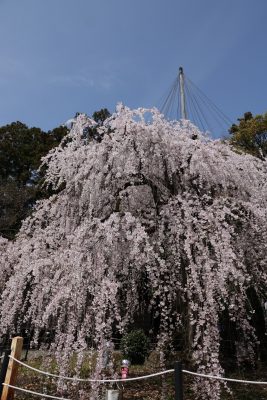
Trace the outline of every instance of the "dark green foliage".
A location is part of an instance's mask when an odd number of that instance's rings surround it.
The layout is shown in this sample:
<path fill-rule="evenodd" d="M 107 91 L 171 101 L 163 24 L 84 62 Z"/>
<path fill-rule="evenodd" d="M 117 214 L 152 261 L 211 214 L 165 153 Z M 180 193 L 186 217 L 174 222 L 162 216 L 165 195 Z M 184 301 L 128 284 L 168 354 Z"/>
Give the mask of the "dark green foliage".
<path fill-rule="evenodd" d="M 106 119 L 110 117 L 111 115 L 107 108 L 104 108 L 100 110 L 93 113 L 92 118 L 96 121 L 99 126 L 103 125 L 103 123 Z"/>
<path fill-rule="evenodd" d="M 103 125 L 105 120 L 111 116 L 110 112 L 105 108 L 100 110 L 93 113 L 92 117 L 97 124 L 96 126 L 92 127 L 86 127 L 83 132 L 84 137 L 88 140 L 94 140 L 100 143 L 101 142 L 103 138 L 103 133 L 98 129 Z"/>
<path fill-rule="evenodd" d="M 49 138 L 49 142 L 51 146 L 51 148 L 57 146 L 66 135 L 68 132 L 68 130 L 66 126 L 62 126 L 62 125 L 60 126 L 55 128 L 51 131 L 47 131 L 49 132 L 47 134 Z"/>
<path fill-rule="evenodd" d="M 62 126 L 46 133 L 39 128 L 34 127 L 32 128 L 18 121 L 5 126 L 0 127 L 0 234 L 5 237 L 12 239 L 18 231 L 21 225 L 21 221 L 30 213 L 36 200 L 47 195 L 46 191 L 40 188 L 40 183 L 42 179 L 42 173 L 38 172 L 42 157 L 46 155 L 50 149 L 58 145 L 63 137 L 67 134 L 68 130 Z"/>
<path fill-rule="evenodd" d="M 130 360 L 132 364 L 144 364 L 145 360 L 149 353 L 149 339 L 142 330 L 134 330 L 122 337 L 121 343 L 121 350 L 124 357 Z"/>
<path fill-rule="evenodd" d="M 40 161 L 43 156 L 47 154 L 50 149 L 58 145 L 67 132 L 67 128 L 63 127 L 56 128 L 48 133 L 44 132 L 39 128 L 29 128 L 24 124 L 20 122 L 15 122 L 0 128 L 0 178 L 3 180 L 12 180 L 21 185 L 30 184 L 35 182 L 37 178 L 36 173 L 40 165 Z"/>
<path fill-rule="evenodd" d="M 233 124 L 229 130 L 229 131 L 232 136 L 230 141 L 237 149 L 251 154 L 260 158 L 264 158 L 267 154 L 267 113 L 260 115 L 253 116 L 251 112 L 246 112 L 243 117 L 238 119 L 239 124 Z"/>
<path fill-rule="evenodd" d="M 7 238 L 12 239 L 19 229 L 22 221 L 29 213 L 35 201 L 36 194 L 36 190 L 34 186 L 19 186 L 16 181 L 0 181 L 0 234 Z"/>

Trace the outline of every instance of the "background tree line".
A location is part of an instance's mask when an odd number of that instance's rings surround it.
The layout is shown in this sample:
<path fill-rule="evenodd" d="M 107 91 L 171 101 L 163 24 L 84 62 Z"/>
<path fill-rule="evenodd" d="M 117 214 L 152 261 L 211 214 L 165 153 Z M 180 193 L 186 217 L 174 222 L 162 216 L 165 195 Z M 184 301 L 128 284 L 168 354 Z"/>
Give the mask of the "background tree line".
<path fill-rule="evenodd" d="M 230 136 L 231 134 L 230 142 L 237 150 L 246 152 L 260 158 L 265 158 L 267 155 L 267 111 L 265 114 L 253 116 L 251 112 L 246 112 L 242 118 L 238 118 L 238 124 L 233 124 L 229 130 Z"/>
<path fill-rule="evenodd" d="M 0 127 L 0 235 L 9 239 L 13 239 L 20 228 L 22 222 L 30 213 L 34 205 L 37 200 L 45 197 L 50 193 L 42 186 L 43 174 L 38 170 L 40 166 L 42 157 L 46 155 L 51 149 L 59 144 L 64 136 L 69 132 L 67 126 L 60 126 L 46 133 L 39 128 L 34 127 L 30 128 L 21 122 L 17 121 L 7 125 Z M 251 112 L 246 112 L 243 117 L 238 118 L 238 123 L 231 126 L 229 130 L 230 136 L 228 140 L 234 148 L 238 151 L 246 152 L 260 158 L 264 159 L 267 155 L 267 114 L 253 116 Z M 105 108 L 93 113 L 92 117 L 98 125 L 86 134 L 98 141 L 102 140 L 97 134 L 97 126 L 101 126 L 106 118 L 110 116 L 109 111 Z"/>
<path fill-rule="evenodd" d="M 56 128 L 51 131 L 45 132 L 40 129 L 35 127 L 31 128 L 18 121 L 7 125 L 0 127 L 0 234 L 7 238 L 12 239 L 18 231 L 22 220 L 29 215 L 31 209 L 35 202 L 46 195 L 45 190 L 41 188 L 42 174 L 38 170 L 43 156 L 47 154 L 49 150 L 58 145 L 68 131 L 66 127 L 62 126 Z"/>
<path fill-rule="evenodd" d="M 69 131 L 67 127 L 63 125 L 47 132 L 43 131 L 39 128 L 35 127 L 30 128 L 25 124 L 18 121 L 7 125 L 0 127 L 0 235 L 9 239 L 13 239 L 20 228 L 22 222 L 30 213 L 36 201 L 49 195 L 48 190 L 42 186 L 43 176 L 43 172 L 39 171 L 42 157 L 46 155 L 53 147 L 58 146 L 62 139 Z M 87 134 L 93 138 L 97 137 L 97 129 L 110 114 L 108 110 L 105 108 L 95 112 L 92 117 L 98 124 Z"/>

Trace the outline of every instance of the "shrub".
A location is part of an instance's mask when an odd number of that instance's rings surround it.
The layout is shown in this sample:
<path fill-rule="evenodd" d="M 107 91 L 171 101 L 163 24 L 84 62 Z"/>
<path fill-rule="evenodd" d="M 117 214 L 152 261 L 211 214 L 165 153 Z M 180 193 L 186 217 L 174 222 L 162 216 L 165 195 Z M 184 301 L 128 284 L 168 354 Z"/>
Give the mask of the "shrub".
<path fill-rule="evenodd" d="M 121 349 L 124 357 L 130 360 L 132 364 L 143 364 L 149 352 L 149 339 L 142 330 L 133 330 L 124 336 L 121 341 Z"/>

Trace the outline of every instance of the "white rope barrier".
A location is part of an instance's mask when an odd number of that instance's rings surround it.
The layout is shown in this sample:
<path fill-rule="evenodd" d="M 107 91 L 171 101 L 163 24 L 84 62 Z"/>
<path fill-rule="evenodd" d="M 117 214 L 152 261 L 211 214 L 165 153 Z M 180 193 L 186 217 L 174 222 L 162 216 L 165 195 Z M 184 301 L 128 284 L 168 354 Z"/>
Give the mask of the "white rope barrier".
<path fill-rule="evenodd" d="M 10 355 L 9 357 L 19 364 L 38 373 L 60 379 L 73 381 L 77 382 L 112 383 L 132 381 L 142 380 L 165 374 L 172 373 L 174 372 L 174 369 L 167 370 L 152 374 L 138 377 L 123 379 L 102 379 L 104 380 L 96 379 L 84 379 L 76 377 L 69 377 L 58 375 L 43 371 L 39 369 L 33 367 L 17 359 Z M 206 378 L 239 383 L 250 384 L 267 385 L 267 382 L 261 381 L 257 381 L 241 380 L 217 376 L 198 373 L 186 370 L 182 370 L 183 373 L 195 376 Z"/>
<path fill-rule="evenodd" d="M 13 389 L 18 390 L 23 392 L 32 394 L 43 397 L 59 400 L 70 400 L 65 398 L 53 396 L 41 393 L 40 393 L 25 389 L 11 385 L 3 383 L 3 385 Z"/>
<path fill-rule="evenodd" d="M 13 360 L 17 362 L 19 364 L 25 367 L 41 374 L 53 377 L 60 379 L 73 381 L 80 382 L 84 382 L 105 383 L 114 383 L 121 382 L 134 381 L 141 380 L 158 376 L 169 373 L 174 372 L 174 369 L 163 371 L 156 373 L 139 377 L 123 379 L 106 379 L 102 380 L 98 379 L 84 379 L 76 377 L 68 377 L 54 374 L 40 370 L 26 364 L 10 355 L 9 357 Z"/>
<path fill-rule="evenodd" d="M 225 381 L 241 383 L 248 384 L 256 384 L 267 385 L 267 382 L 259 381 L 237 380 L 239 379 L 236 379 L 228 378 L 217 376 L 209 375 L 197 373 L 186 370 L 182 370 L 182 372 L 188 374 L 200 377 L 202 377 L 210 379 L 215 379 Z"/>

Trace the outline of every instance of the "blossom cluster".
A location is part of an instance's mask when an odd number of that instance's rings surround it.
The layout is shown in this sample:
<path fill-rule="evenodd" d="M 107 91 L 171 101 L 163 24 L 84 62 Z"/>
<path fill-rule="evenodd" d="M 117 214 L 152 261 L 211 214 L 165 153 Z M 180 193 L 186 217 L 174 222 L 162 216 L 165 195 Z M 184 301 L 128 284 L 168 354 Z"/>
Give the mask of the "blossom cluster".
<path fill-rule="evenodd" d="M 158 346 L 164 362 L 164 352 L 170 345 L 177 332 L 182 332 L 193 365 L 197 371 L 214 374 L 223 374 L 223 369 L 220 362 L 220 317 L 226 313 L 240 336 L 236 348 L 242 359 L 253 357 L 253 349 L 257 340 L 256 333 L 250 318 L 248 290 L 252 288 L 259 301 L 263 301 L 266 290 L 267 240 L 267 164 L 249 155 L 241 155 L 234 152 L 228 144 L 211 140 L 188 121 L 169 122 L 156 110 L 131 110 L 120 105 L 115 113 L 101 126 L 103 140 L 99 143 L 85 137 L 84 132 L 93 122 L 84 114 L 79 115 L 71 131 L 61 145 L 51 151 L 42 161 L 47 168 L 46 183 L 57 193 L 38 203 L 33 213 L 24 223 L 14 242 L 0 241 L 0 273 L 5 283 L 2 288 L 1 333 L 33 330 L 36 342 L 43 329 L 53 332 L 52 348 L 57 356 L 62 371 L 66 370 L 70 353 L 76 350 L 79 362 L 90 341 L 97 347 L 99 355 L 95 374 L 101 375 L 101 355 L 107 341 L 111 340 L 114 330 L 123 333 L 138 314 L 149 313 L 160 322 L 157 334 Z M 196 388 L 197 398 L 218 400 L 220 396 L 220 385 L 211 381 L 202 382 Z"/>

